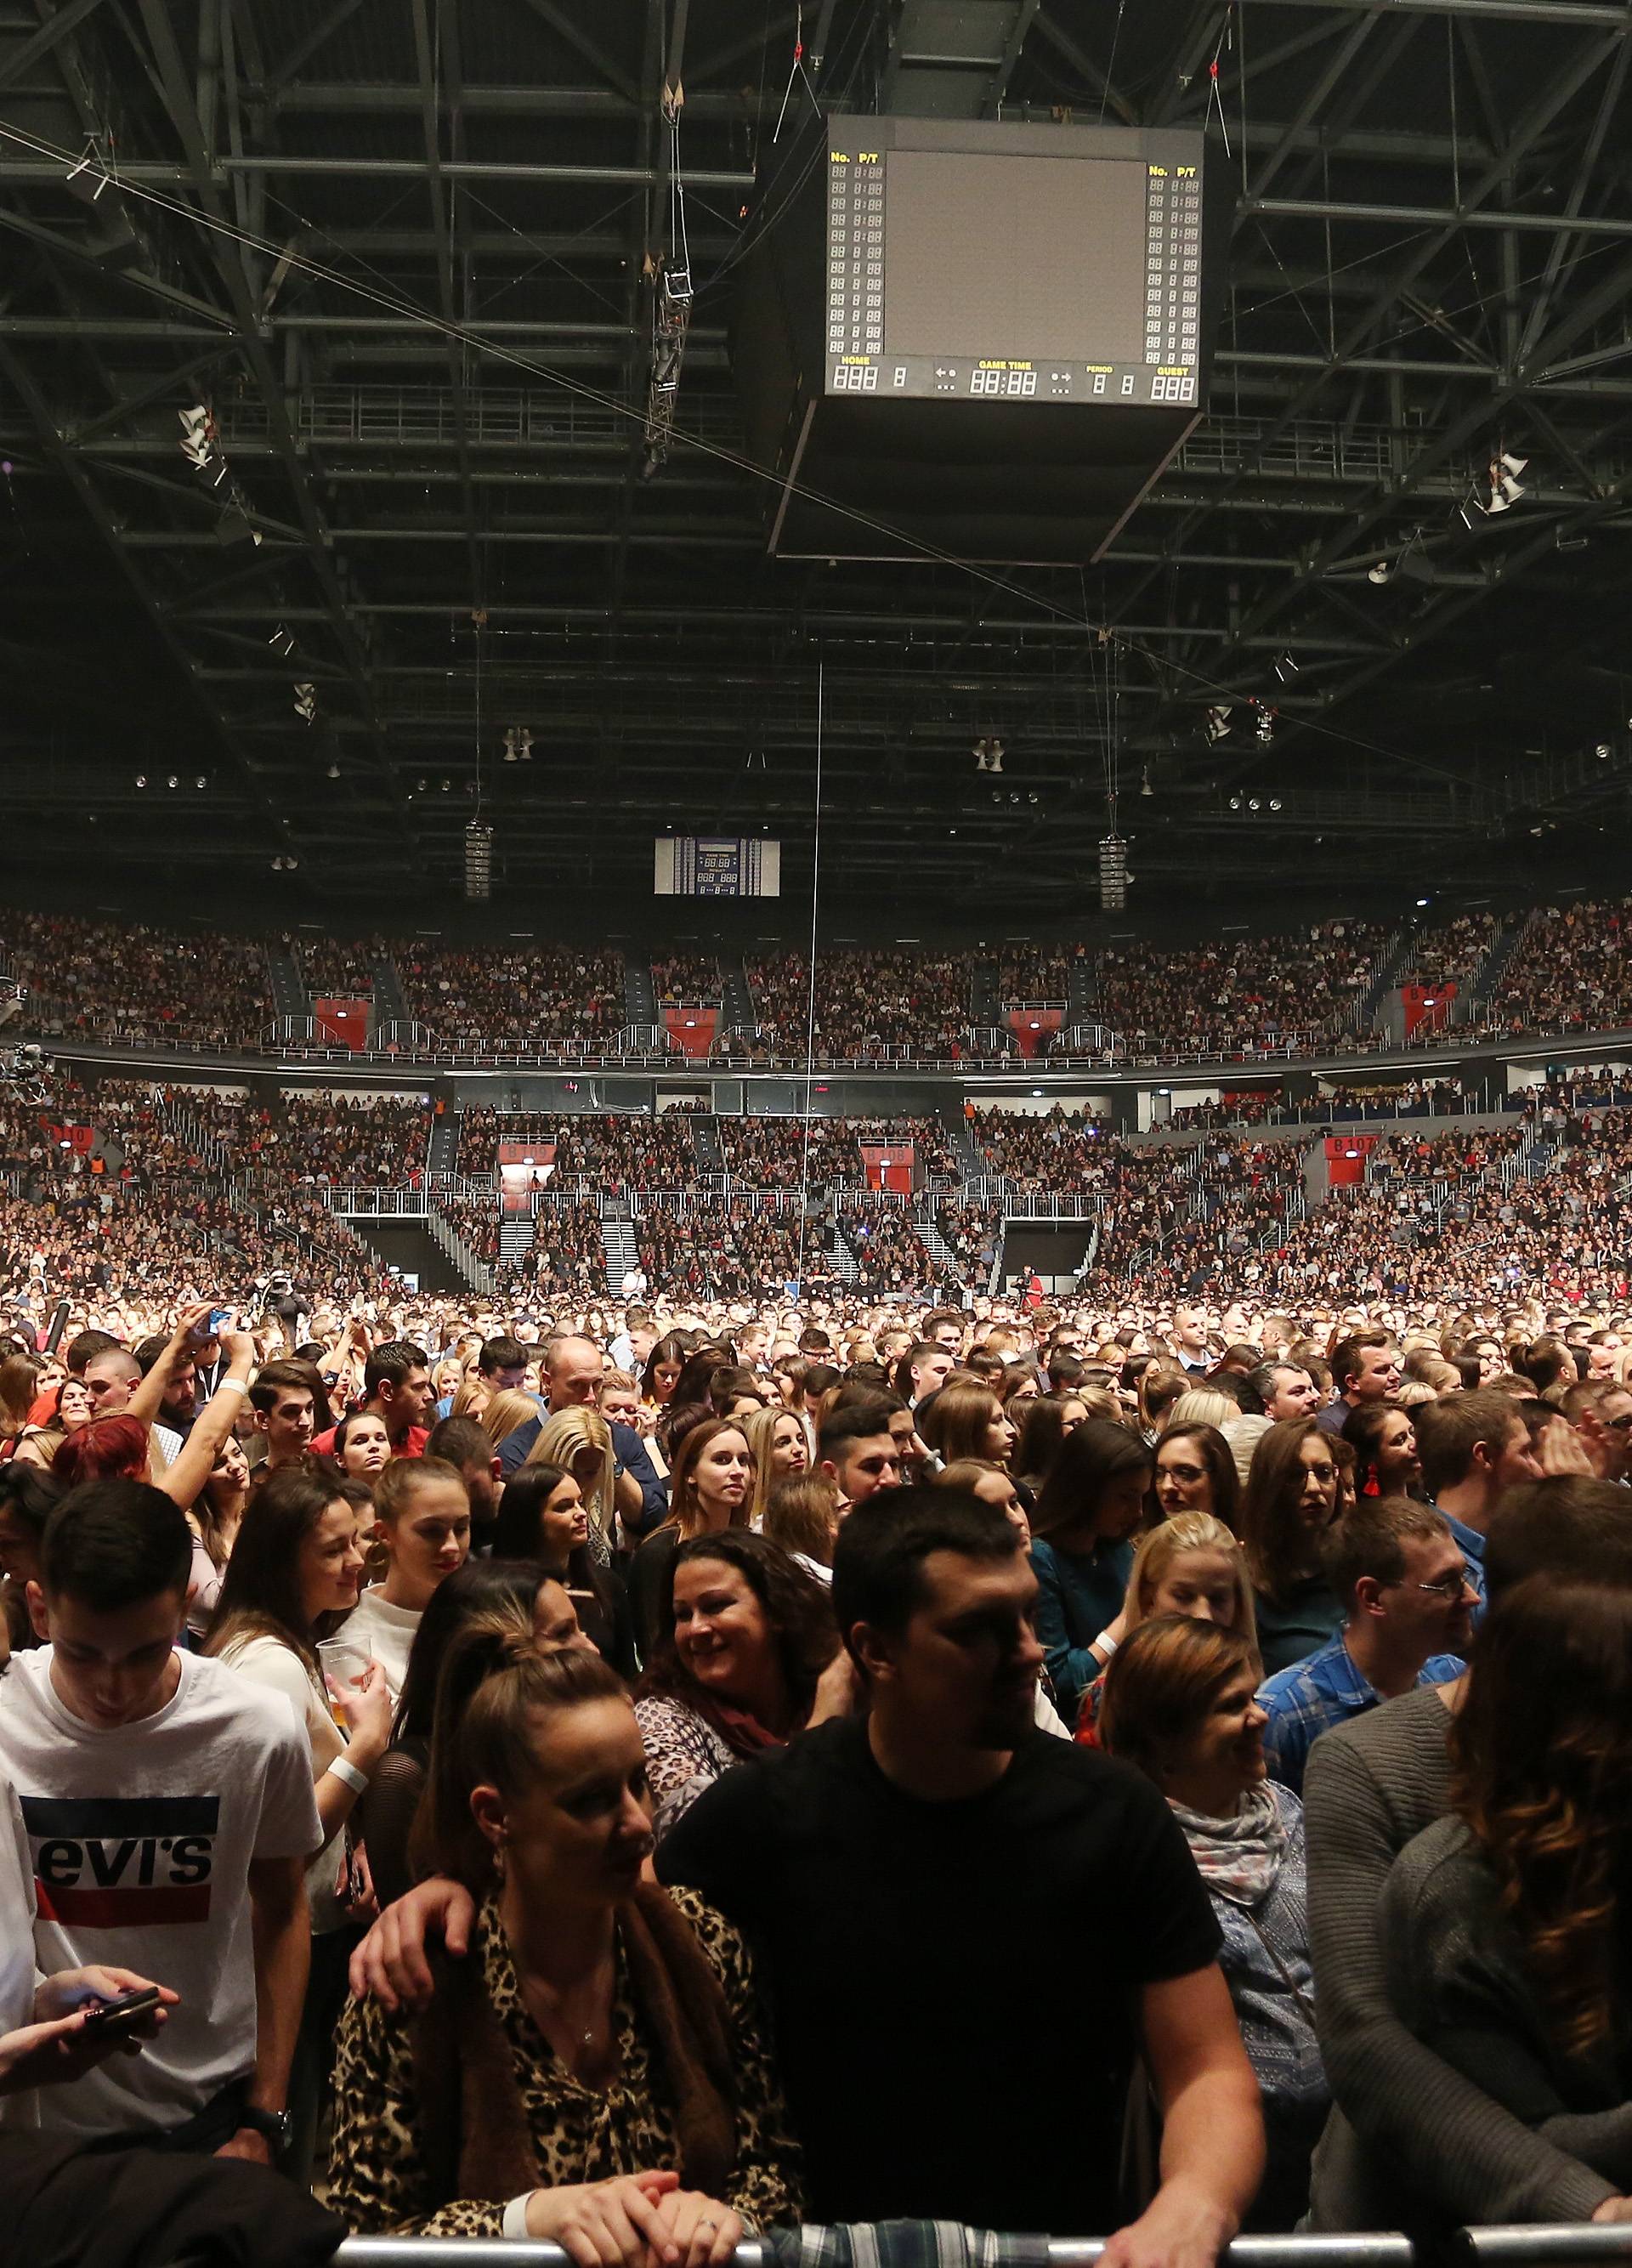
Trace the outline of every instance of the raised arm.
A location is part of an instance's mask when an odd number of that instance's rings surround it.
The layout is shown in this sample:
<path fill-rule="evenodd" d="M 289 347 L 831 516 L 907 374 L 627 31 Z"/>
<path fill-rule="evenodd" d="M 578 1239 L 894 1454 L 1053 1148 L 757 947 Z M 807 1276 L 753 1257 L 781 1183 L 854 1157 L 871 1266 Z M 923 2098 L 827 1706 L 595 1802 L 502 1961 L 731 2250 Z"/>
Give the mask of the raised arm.
<path fill-rule="evenodd" d="M 197 1418 L 188 1436 L 157 1484 L 185 1510 L 202 1491 L 220 1447 L 234 1427 L 246 1396 L 254 1351 L 253 1341 L 246 1332 L 234 1330 L 222 1334 L 222 1344 L 229 1357 L 229 1370 Z M 171 1357 L 168 1348 L 154 1373 Z"/>

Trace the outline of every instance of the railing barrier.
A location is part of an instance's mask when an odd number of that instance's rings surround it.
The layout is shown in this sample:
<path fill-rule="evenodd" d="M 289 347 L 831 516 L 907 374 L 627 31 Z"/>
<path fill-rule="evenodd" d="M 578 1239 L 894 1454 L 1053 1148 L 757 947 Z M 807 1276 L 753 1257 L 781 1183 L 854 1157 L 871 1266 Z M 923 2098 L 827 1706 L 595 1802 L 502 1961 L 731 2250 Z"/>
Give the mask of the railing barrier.
<path fill-rule="evenodd" d="M 1515 2225 L 1459 2229 L 1450 2242 L 1450 2254 L 1466 2268 L 1587 2268 L 1632 2257 L 1632 2224 L 1577 2223 L 1561 2225 Z M 572 2268 L 567 2252 L 553 2242 L 489 2238 L 384 2236 L 345 2239 L 334 2255 L 335 2268 Z M 1220 2255 L 1219 2268 L 1428 2268 L 1445 2257 L 1443 2249 L 1422 2253 L 1401 2234 L 1362 2232 L 1334 2235 L 1249 2236 L 1237 2239 Z M 1047 2244 L 1048 2268 L 1094 2268 L 1107 2247 L 1103 2239 L 1048 2239 Z M 736 2247 L 732 2268 L 773 2268 L 776 2248 L 756 2240 L 745 2240 Z M 1001 2240 L 1013 2242 L 1016 2257 L 1036 2257 L 1037 2239 Z"/>

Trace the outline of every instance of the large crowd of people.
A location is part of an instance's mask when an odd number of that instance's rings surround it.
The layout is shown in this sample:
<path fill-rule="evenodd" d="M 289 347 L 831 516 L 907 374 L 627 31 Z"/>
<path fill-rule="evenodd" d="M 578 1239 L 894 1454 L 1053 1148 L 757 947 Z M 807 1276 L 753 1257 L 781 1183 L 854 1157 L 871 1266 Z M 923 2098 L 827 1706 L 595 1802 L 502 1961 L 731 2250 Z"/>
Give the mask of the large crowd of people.
<path fill-rule="evenodd" d="M 1457 1020 L 1491 1035 L 1620 1029 L 1632 1020 L 1632 988 L 1621 947 L 1632 900 L 1459 914 L 1410 930 L 1345 918 L 1267 937 L 1228 934 L 1175 947 L 1137 938 L 1096 948 L 1080 940 L 952 950 L 931 945 L 824 947 L 819 952 L 812 1022 L 809 956 L 801 950 L 761 947 L 743 959 L 755 1028 L 717 1034 L 709 1053 L 724 1061 L 799 1062 L 810 1038 L 818 1064 L 967 1061 L 976 1052 L 975 1000 L 983 1004 L 980 1052 L 1012 1059 L 1013 1041 L 991 1004 L 1077 1002 L 1102 1038 L 1085 1050 L 1089 1060 L 1217 1055 L 1240 1061 L 1375 1051 L 1388 1039 L 1386 994 L 1369 1022 L 1356 1018 L 1393 949 L 1392 983 L 1456 988 L 1470 998 Z M 372 995 L 381 968 L 432 1050 L 471 1055 L 615 1055 L 631 1022 L 623 953 L 526 938 L 455 946 L 431 936 L 346 939 L 312 929 L 266 939 L 8 909 L 0 910 L 0 971 L 27 988 L 26 1024 L 39 1036 L 175 1044 L 209 1051 L 263 1052 L 276 1044 L 271 958 L 283 956 L 305 995 Z M 647 956 L 655 1002 L 721 1000 L 728 965 L 712 952 L 658 944 Z M 1071 1020 L 1040 1039 L 1043 1055 L 1075 1055 L 1083 1045 Z M 1430 1017 L 1415 1036 L 1431 1041 L 1440 1026 Z M 1470 1002 L 1481 979 L 1489 997 Z M 1500 948 L 1494 983 L 1486 968 Z"/>
<path fill-rule="evenodd" d="M 724 2268 L 738 2240 L 798 2225 L 923 2220 L 1109 2235 L 1132 2263 L 1204 2268 L 1237 2231 L 1400 2229 L 1436 2242 L 1466 2218 L 1588 2223 L 1632 2218 L 1619 2137 L 1629 2111 L 1616 2044 L 1632 2021 L 1619 1937 L 1632 1638 L 1632 1285 L 1599 1266 L 1632 1166 L 1632 1125 L 1566 1118 L 1546 1175 L 1501 1188 L 1523 1208 L 1553 1182 L 1577 1233 L 1506 1289 L 1463 1302 L 1249 1292 L 1226 1268 L 1202 1295 L 1141 1299 L 1114 1275 L 1068 1300 L 903 1292 L 890 1280 L 908 1213 L 874 1201 L 843 1218 L 882 1263 L 869 1282 L 789 1277 L 768 1300 L 752 1237 L 798 1238 L 798 1213 L 770 1207 L 642 1215 L 643 1298 L 616 1305 L 562 1276 L 457 1296 L 343 1279 L 320 1252 L 249 1304 L 212 1298 L 215 1223 L 150 1220 L 152 1275 L 129 1252 L 105 1280 L 75 1263 L 96 1225 L 58 1200 L 5 1199 L 0 1454 L 0 1778 L 11 1816 L 0 1883 L 13 1923 L 0 2025 L 0 2092 L 26 2107 L 4 2168 L 75 2176 L 106 2215 L 130 2193 L 257 2228 L 266 2257 L 322 2257 L 337 2232 L 548 2239 L 578 2268 Z M 1228 1207 L 1280 1184 L 1296 1145 L 1203 1144 L 1195 1181 Z M 587 1207 L 540 1210 L 562 1255 Z"/>
<path fill-rule="evenodd" d="M 429 1179 L 433 1109 L 422 1096 L 219 1090 L 53 1071 L 46 1101 L 0 1098 L 0 2198 L 18 2183 L 18 2256 L 62 2257 L 62 2227 L 232 2228 L 220 2257 L 321 2262 L 342 2233 L 546 2240 L 577 2268 L 726 2268 L 739 2238 L 767 2238 L 768 2268 L 921 2268 L 910 2222 L 1114 2236 L 1109 2268 L 1209 2268 L 1234 2234 L 1400 2229 L 1438 2247 L 1461 2220 L 1632 2221 L 1632 1999 L 1620 1940 L 1632 1762 L 1632 1119 L 1612 1073 L 1562 1066 L 1487 1124 L 1405 1119 L 1352 1142 L 1232 1119 L 1139 1141 L 1088 1113 L 967 1108 L 963 1140 L 937 1121 L 464 1112 L 455 1184 Z M 395 1272 L 325 1201 L 342 1184 L 425 1192 L 483 1287 L 436 1289 Z M 1003 1266 L 1005 1206 L 1075 1198 L 1088 1263 L 1069 1292 Z M 521 1249 L 489 1182 L 506 1141 L 548 1145 L 563 1189 L 540 1198 Z M 916 965 L 886 954 L 849 1044 L 884 1046 Z M 1375 941 L 1329 933 L 1320 1016 L 1342 1017 Z M 1284 1012 L 1261 945 L 1228 960 L 1268 1020 Z M 869 1152 L 912 1145 L 915 1190 L 868 1189 Z M 914 997 L 937 1033 L 969 959 Z M 1481 945 L 1451 927 L 1441 968 Z"/>

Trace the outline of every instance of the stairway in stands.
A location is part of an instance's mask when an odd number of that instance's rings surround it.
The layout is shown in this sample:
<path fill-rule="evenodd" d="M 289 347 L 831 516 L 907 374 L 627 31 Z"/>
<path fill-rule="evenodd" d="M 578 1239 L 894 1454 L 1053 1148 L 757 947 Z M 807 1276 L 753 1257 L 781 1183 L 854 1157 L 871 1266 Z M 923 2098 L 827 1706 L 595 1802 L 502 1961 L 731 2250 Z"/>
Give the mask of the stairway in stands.
<path fill-rule="evenodd" d="M 949 1283 L 960 1281 L 960 1270 L 955 1256 L 943 1238 L 932 1212 L 927 1211 L 914 1218 L 913 1226 L 932 1263 L 936 1280 Z"/>
<path fill-rule="evenodd" d="M 457 1171 L 462 1116 L 457 1108 L 449 1108 L 433 1117 L 427 1163 L 430 1175 L 451 1174 Z"/>
<path fill-rule="evenodd" d="M 499 1258 L 501 1266 L 518 1265 L 533 1247 L 535 1233 L 535 1220 L 533 1215 L 525 1213 L 506 1215 L 501 1219 L 499 1228 Z"/>
<path fill-rule="evenodd" d="M 835 1207 L 830 1216 L 830 1255 L 834 1276 L 843 1284 L 854 1283 L 860 1272 L 854 1252 L 841 1231 Z"/>
<path fill-rule="evenodd" d="M 632 953 L 625 956 L 624 991 L 626 1017 L 629 1024 L 646 1027 L 655 1026 L 659 1019 L 650 962 L 644 955 Z"/>
<path fill-rule="evenodd" d="M 722 983 L 722 1027 L 728 1032 L 754 1030 L 757 1020 L 754 1003 L 743 961 L 739 956 L 720 954 L 719 967 Z"/>
<path fill-rule="evenodd" d="M 374 1023 L 377 1029 L 383 1025 L 409 1020 L 409 1012 L 394 961 L 389 955 L 382 954 L 371 963 L 373 989 Z"/>
<path fill-rule="evenodd" d="M 281 945 L 268 945 L 267 958 L 275 1014 L 280 1019 L 305 1020 L 310 1013 L 309 1001 L 292 953 Z"/>
<path fill-rule="evenodd" d="M 945 1135 L 958 1163 L 959 1179 L 966 1181 L 989 1173 L 990 1169 L 972 1133 L 959 1105 L 948 1101 L 937 1110 L 936 1118 Z"/>
<path fill-rule="evenodd" d="M 712 1114 L 697 1113 L 691 1116 L 690 1123 L 699 1171 L 704 1176 L 724 1176 L 727 1168 L 717 1119 Z"/>
<path fill-rule="evenodd" d="M 1539 912 L 1533 911 L 1509 918 L 1470 986 L 1468 995 L 1471 1012 L 1469 1020 L 1478 1021 L 1478 1013 L 1492 994 L 1496 983 L 1529 928 L 1540 917 Z"/>
<path fill-rule="evenodd" d="M 636 1231 L 627 1197 L 604 1194 L 600 1199 L 601 1236 L 606 1263 L 607 1291 L 616 1298 L 626 1272 L 637 1263 L 638 1255 Z"/>
<path fill-rule="evenodd" d="M 1415 932 L 1404 926 L 1391 937 L 1381 957 L 1377 975 L 1360 1001 L 1354 1027 L 1357 1031 L 1369 1031 L 1375 1027 L 1380 1008 L 1386 996 L 1399 986 L 1405 968 L 1408 966 L 1415 942 Z"/>

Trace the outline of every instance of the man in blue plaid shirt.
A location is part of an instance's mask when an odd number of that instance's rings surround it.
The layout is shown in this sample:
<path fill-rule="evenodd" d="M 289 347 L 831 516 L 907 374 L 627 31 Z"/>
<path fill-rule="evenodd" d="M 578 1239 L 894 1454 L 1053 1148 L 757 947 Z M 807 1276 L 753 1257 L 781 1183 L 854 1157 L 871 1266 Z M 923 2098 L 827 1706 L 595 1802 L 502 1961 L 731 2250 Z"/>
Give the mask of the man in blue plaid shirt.
<path fill-rule="evenodd" d="M 1419 1684 L 1445 1684 L 1462 1674 L 1476 1593 L 1466 1562 L 1445 1518 L 1430 1506 L 1400 1497 L 1363 1500 L 1330 1529 L 1322 1556 L 1328 1577 L 1348 1611 L 1343 1629 L 1326 1646 L 1267 1680 L 1257 1698 L 1268 1715 L 1263 1747 L 1271 1776 L 1300 1794 L 1308 1751 L 1320 1734 Z"/>

